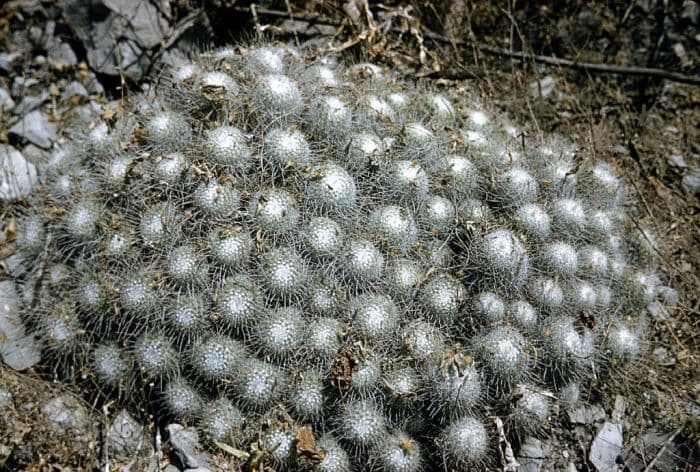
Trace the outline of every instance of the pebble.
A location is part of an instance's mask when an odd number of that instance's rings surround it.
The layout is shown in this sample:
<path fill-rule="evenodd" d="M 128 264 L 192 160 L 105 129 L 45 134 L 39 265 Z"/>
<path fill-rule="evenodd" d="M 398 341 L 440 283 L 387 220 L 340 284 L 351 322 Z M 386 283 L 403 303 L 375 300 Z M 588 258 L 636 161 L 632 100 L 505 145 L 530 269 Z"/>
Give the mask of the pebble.
<path fill-rule="evenodd" d="M 676 364 L 676 360 L 675 356 L 665 347 L 658 347 L 653 350 L 653 354 L 654 358 L 659 365 L 665 367 L 670 367 Z"/>
<path fill-rule="evenodd" d="M 68 43 L 61 42 L 59 46 L 50 50 L 49 51 L 49 60 L 57 66 L 73 65 L 77 65 L 78 61 L 76 54 Z"/>
<path fill-rule="evenodd" d="M 11 89 L 11 93 L 13 97 L 20 97 L 26 94 L 28 90 L 39 83 L 38 79 L 31 77 L 16 76 L 12 83 Z"/>
<path fill-rule="evenodd" d="M 589 460 L 598 472 L 612 472 L 620 470 L 616 462 L 622 448 L 623 440 L 622 425 L 618 423 L 605 422 L 598 432 L 591 446 L 589 456 Z"/>
<path fill-rule="evenodd" d="M 108 445 L 111 454 L 126 456 L 132 456 L 152 453 L 152 448 L 145 427 L 136 420 L 125 410 L 121 410 L 114 418 L 111 423 L 108 430 Z"/>
<path fill-rule="evenodd" d="M 15 61 L 19 58 L 21 54 L 15 51 L 16 52 L 0 53 L 0 70 L 7 72 L 9 72 L 13 65 Z"/>
<path fill-rule="evenodd" d="M 600 404 L 596 404 L 592 405 L 581 405 L 567 410 L 570 422 L 576 424 L 591 424 L 605 419 L 606 415 L 605 411 Z"/>
<path fill-rule="evenodd" d="M 540 472 L 544 461 L 547 456 L 540 440 L 530 436 L 526 438 L 521 447 L 517 459 L 520 466 L 520 472 Z"/>
<path fill-rule="evenodd" d="M 47 90 L 43 90 L 39 95 L 30 95 L 24 96 L 20 102 L 12 110 L 13 114 L 17 116 L 23 116 L 30 112 L 35 110 L 42 106 L 45 102 L 49 100 L 50 96 L 49 92 Z"/>
<path fill-rule="evenodd" d="M 684 176 L 681 183 L 685 191 L 689 193 L 694 194 L 700 192 L 700 168 L 693 168 Z"/>
<path fill-rule="evenodd" d="M 667 161 L 671 166 L 679 168 L 686 168 L 687 166 L 683 156 L 680 154 L 672 154 L 672 155 L 668 157 Z"/>
<path fill-rule="evenodd" d="M 15 102 L 9 92 L 6 88 L 0 88 L 0 110 L 4 109 L 5 110 L 12 110 L 15 106 Z"/>
<path fill-rule="evenodd" d="M 0 200 L 5 201 L 17 199 L 28 195 L 36 184 L 38 179 L 35 165 L 25 159 L 24 155 L 12 146 L 8 145 L 0 144 Z"/>
<path fill-rule="evenodd" d="M 0 389 L 0 410 L 4 410 L 8 408 L 12 405 L 13 396 L 11 392 L 8 391 L 1 388 Z"/>
<path fill-rule="evenodd" d="M 41 412 L 47 417 L 47 423 L 54 431 L 56 435 L 70 439 L 76 443 L 87 444 L 94 438 L 96 432 L 94 424 L 86 407 L 79 402 L 75 397 L 67 394 L 61 394 L 47 400 L 41 407 Z"/>
<path fill-rule="evenodd" d="M 15 370 L 22 371 L 40 362 L 41 353 L 38 345 L 32 336 L 27 334 L 23 323 L 19 316 L 19 305 L 18 294 L 14 282 L 10 280 L 0 282 L 0 356 L 5 364 Z"/>
<path fill-rule="evenodd" d="M 542 98 L 548 98 L 552 93 L 556 91 L 557 84 L 555 79 L 551 75 L 547 75 L 541 79 L 534 81 L 529 84 L 529 89 L 530 95 L 536 98 L 540 97 L 540 93 Z"/>
<path fill-rule="evenodd" d="M 191 427 L 184 427 L 179 424 L 174 423 L 167 426 L 171 446 L 183 466 L 187 469 L 194 469 L 202 467 L 207 467 L 210 461 L 210 457 L 205 453 L 203 453 L 199 443 L 199 437 L 197 431 Z"/>
<path fill-rule="evenodd" d="M 45 114 L 38 110 L 30 112 L 14 125 L 10 128 L 9 132 L 28 140 L 34 144 L 43 148 L 49 148 L 57 138 L 56 129 L 55 125 L 48 120 Z"/>
<path fill-rule="evenodd" d="M 75 81 L 70 82 L 61 95 L 61 101 L 66 101 L 75 96 L 82 97 L 88 97 L 89 93 L 85 86 L 79 82 Z"/>

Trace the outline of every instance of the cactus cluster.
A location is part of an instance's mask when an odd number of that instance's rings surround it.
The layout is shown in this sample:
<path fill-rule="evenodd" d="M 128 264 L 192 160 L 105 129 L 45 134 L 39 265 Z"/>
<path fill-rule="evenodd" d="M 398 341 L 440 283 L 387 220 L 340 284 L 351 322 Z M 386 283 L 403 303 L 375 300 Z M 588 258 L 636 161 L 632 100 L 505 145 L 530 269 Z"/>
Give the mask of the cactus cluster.
<path fill-rule="evenodd" d="M 165 417 L 197 425 L 206 439 L 246 450 L 255 441 L 277 470 L 306 468 L 328 472 L 371 469 L 392 472 L 480 468 L 495 458 L 498 445 L 489 416 L 500 416 L 513 437 L 538 431 L 554 414 L 553 402 L 608 368 L 627 368 L 640 357 L 644 344 L 644 306 L 655 298 L 659 282 L 650 266 L 649 238 L 628 247 L 624 187 L 613 168 L 560 137 L 529 137 L 465 89 L 428 90 L 373 64 L 342 65 L 330 57 L 315 58 L 283 44 L 213 50 L 175 68 L 147 93 L 130 98 L 133 107 L 110 122 L 94 123 L 84 136 L 57 149 L 43 167 L 41 186 L 19 222 L 16 243 L 25 265 L 18 279 L 32 295 L 25 309 L 27 320 L 42 334 L 46 360 L 62 376 L 91 379 L 101 394 L 123 399 L 139 388 Z M 295 445 L 301 425 L 311 425 L 317 454 L 301 454 Z"/>

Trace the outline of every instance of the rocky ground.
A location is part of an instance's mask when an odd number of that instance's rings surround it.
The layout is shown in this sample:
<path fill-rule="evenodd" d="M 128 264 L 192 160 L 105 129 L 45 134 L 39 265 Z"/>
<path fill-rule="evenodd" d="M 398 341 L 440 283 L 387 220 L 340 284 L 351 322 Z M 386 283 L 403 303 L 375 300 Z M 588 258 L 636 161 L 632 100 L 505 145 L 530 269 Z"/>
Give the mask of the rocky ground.
<path fill-rule="evenodd" d="M 194 432 L 177 424 L 165 425 L 145 412 L 120 410 L 52 380 L 40 362 L 37 342 L 20 325 L 17 306 L 21 297 L 12 283 L 14 214 L 36 181 L 36 164 L 46 157 L 47 150 L 90 122 L 117 112 L 123 97 L 144 87 L 172 58 L 206 46 L 253 38 L 258 34 L 275 40 L 297 43 L 383 63 L 436 88 L 469 85 L 480 89 L 485 100 L 506 111 L 515 121 L 534 124 L 534 129 L 573 137 L 598 156 L 613 162 L 631 187 L 631 214 L 656 231 L 659 269 L 666 287 L 665 300 L 648 306 L 654 324 L 647 355 L 634 375 L 622 371 L 591 386 L 585 402 L 561 406 L 561 413 L 536 437 L 525 438 L 515 449 L 521 471 L 578 470 L 697 470 L 700 452 L 699 299 L 700 230 L 698 220 L 700 179 L 700 4 L 695 1 L 663 2 L 648 0 L 601 2 L 565 1 L 519 2 L 510 1 L 369 2 L 240 2 L 224 0 L 74 0 L 60 1 L 14 0 L 0 8 L 0 354 L 0 470 L 237 470 L 238 461 L 223 452 L 202 451 Z"/>

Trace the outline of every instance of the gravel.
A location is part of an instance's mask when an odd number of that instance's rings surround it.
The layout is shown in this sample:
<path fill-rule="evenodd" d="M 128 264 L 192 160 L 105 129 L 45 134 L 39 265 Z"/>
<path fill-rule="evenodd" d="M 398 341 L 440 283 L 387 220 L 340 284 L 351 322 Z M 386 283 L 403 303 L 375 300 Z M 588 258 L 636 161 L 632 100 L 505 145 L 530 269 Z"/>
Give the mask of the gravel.
<path fill-rule="evenodd" d="M 620 454 L 623 442 L 622 425 L 618 423 L 605 422 L 598 432 L 591 446 L 589 460 L 598 472 L 613 472 L 619 470 L 617 463 L 617 458 Z"/>
<path fill-rule="evenodd" d="M 108 430 L 108 445 L 111 454 L 123 456 L 144 455 L 149 455 L 154 451 L 150 444 L 150 440 L 145 427 L 134 418 L 125 410 L 121 410 L 114 418 L 111 423 Z"/>
<path fill-rule="evenodd" d="M 40 360 L 41 352 L 33 336 L 27 334 L 23 323 L 19 315 L 19 303 L 18 294 L 14 282 L 9 280 L 0 282 L 0 356 L 5 364 L 16 370 L 24 370 L 37 364 Z"/>
<path fill-rule="evenodd" d="M 27 161 L 22 153 L 12 146 L 8 145 L 0 144 L 0 200 L 5 201 L 17 199 L 27 195 L 30 193 L 37 181 L 37 171 L 35 166 L 31 162 Z"/>
<path fill-rule="evenodd" d="M 195 428 L 189 427 L 184 427 L 179 424 L 174 423 L 167 426 L 170 443 L 175 453 L 183 466 L 187 469 L 193 469 L 207 467 L 211 460 L 210 456 L 204 452 L 199 443 L 199 437 Z"/>
<path fill-rule="evenodd" d="M 57 138 L 56 128 L 54 124 L 49 121 L 45 113 L 39 110 L 35 110 L 28 113 L 13 126 L 9 130 L 10 133 L 21 137 L 42 148 L 49 148 Z"/>

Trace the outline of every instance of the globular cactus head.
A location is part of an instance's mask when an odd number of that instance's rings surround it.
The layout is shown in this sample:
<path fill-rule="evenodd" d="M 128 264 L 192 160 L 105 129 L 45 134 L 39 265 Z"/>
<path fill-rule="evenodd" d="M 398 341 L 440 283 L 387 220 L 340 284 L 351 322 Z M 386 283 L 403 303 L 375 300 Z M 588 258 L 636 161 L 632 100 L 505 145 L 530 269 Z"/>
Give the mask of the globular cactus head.
<path fill-rule="evenodd" d="M 656 237 L 643 227 L 627 244 L 624 188 L 612 165 L 584 157 L 586 152 L 555 136 L 532 140 L 473 94 L 412 84 L 391 71 L 366 62 L 347 67 L 331 57 L 313 59 L 288 46 L 271 44 L 213 50 L 177 67 L 146 95 L 134 95 L 129 108 L 114 122 L 95 122 L 82 137 L 54 151 L 45 166 L 40 186 L 18 219 L 16 247 L 25 264 L 16 279 L 35 300 L 25 308 L 26 321 L 42 335 L 47 363 L 55 362 L 64 374 L 83 372 L 105 393 L 125 401 L 141 388 L 166 417 L 196 424 L 208 444 L 225 443 L 248 451 L 253 443 L 269 450 L 269 463 L 278 469 L 298 470 L 296 427 L 308 423 L 317 439 L 318 471 L 337 472 L 366 468 L 404 472 L 488 467 L 496 444 L 484 411 L 502 415 L 509 435 L 531 434 L 554 414 L 552 395 L 569 398 L 568 390 L 607 370 L 632 366 L 644 352 L 645 330 L 641 310 L 655 299 L 661 283 L 652 266 Z"/>

